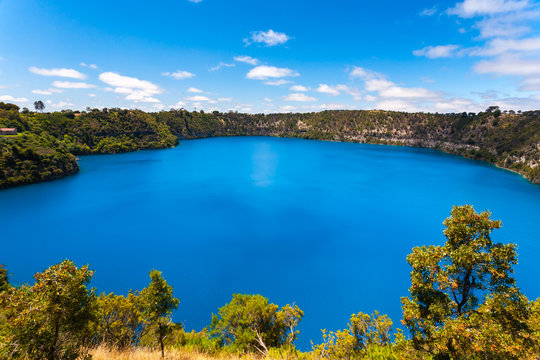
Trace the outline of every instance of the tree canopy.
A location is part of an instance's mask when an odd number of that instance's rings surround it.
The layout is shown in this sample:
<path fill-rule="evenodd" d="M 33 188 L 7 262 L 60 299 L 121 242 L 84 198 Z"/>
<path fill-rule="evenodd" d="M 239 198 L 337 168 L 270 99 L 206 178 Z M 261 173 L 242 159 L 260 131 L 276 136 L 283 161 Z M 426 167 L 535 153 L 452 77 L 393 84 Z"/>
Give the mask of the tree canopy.
<path fill-rule="evenodd" d="M 140 294 L 142 305 L 142 316 L 148 324 L 154 328 L 156 333 L 163 357 L 164 357 L 164 340 L 171 329 L 172 322 L 171 318 L 173 310 L 177 309 L 180 300 L 173 296 L 173 289 L 164 279 L 161 272 L 153 269 L 150 273 L 150 283 L 147 288 L 143 289 Z"/>
<path fill-rule="evenodd" d="M 211 325 L 212 333 L 219 336 L 225 344 L 233 344 L 235 348 L 250 352 L 257 351 L 266 355 L 271 347 L 279 347 L 285 344 L 292 344 L 298 334 L 295 328 L 304 316 L 303 311 L 296 305 L 287 305 L 280 309 L 278 305 L 270 303 L 268 299 L 260 295 L 234 294 L 230 303 L 220 308 L 218 315 L 213 315 Z"/>
<path fill-rule="evenodd" d="M 404 318 L 403 322 L 410 330 L 415 348 L 432 354 L 439 358 L 460 358 L 472 352 L 483 352 L 490 358 L 496 358 L 502 350 L 492 351 L 491 347 L 476 349 L 483 344 L 497 344 L 508 351 L 503 358 L 511 358 L 518 355 L 509 347 L 504 347 L 507 335 L 514 343 L 528 337 L 528 301 L 520 292 L 513 277 L 513 266 L 517 263 L 516 246 L 512 244 L 493 243 L 490 235 L 493 230 L 501 227 L 501 221 L 491 220 L 489 212 L 477 213 L 471 205 L 453 207 L 451 216 L 444 221 L 446 242 L 443 246 L 428 246 L 416 247 L 406 259 L 412 268 L 411 277 L 410 297 L 402 299 Z M 476 336 L 488 337 L 474 342 L 462 341 L 464 337 L 472 339 Z"/>
<path fill-rule="evenodd" d="M 65 359 L 75 359 L 79 356 L 88 325 L 93 316 L 93 307 L 95 296 L 93 290 L 87 287 L 93 273 L 86 265 L 78 269 L 72 261 L 66 260 L 34 275 L 36 281 L 33 286 L 23 285 L 0 295 L 0 303 L 5 310 L 4 314 L 8 331 L 7 340 L 0 347 L 0 354 L 2 358 L 48 360 Z"/>

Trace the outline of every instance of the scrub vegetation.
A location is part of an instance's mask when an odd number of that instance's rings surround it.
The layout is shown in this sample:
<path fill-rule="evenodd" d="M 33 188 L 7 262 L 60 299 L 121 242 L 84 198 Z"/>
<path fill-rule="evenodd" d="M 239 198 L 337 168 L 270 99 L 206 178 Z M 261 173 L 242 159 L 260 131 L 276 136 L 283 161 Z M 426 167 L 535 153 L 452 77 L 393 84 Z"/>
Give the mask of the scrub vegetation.
<path fill-rule="evenodd" d="M 540 298 L 531 302 L 520 291 L 513 277 L 513 265 L 517 264 L 516 245 L 493 243 L 490 233 L 501 226 L 501 221 L 492 220 L 489 212 L 478 213 L 469 205 L 453 207 L 449 217 L 444 221 L 446 242 L 441 246 L 415 247 L 406 259 L 412 268 L 409 296 L 401 299 L 403 312 L 402 324 L 408 329 L 407 333 L 395 328 L 390 318 L 377 312 L 352 314 L 343 330 L 323 331 L 323 342 L 306 352 L 298 351 L 293 343 L 301 335 L 296 328 L 305 314 L 298 305 L 288 304 L 280 307 L 261 295 L 234 294 L 230 302 L 217 310 L 206 328 L 199 332 L 185 330 L 181 324 L 172 322 L 172 314 L 181 303 L 173 294 L 173 290 L 159 271 L 151 270 L 149 286 L 139 291 L 133 291 L 126 295 L 98 294 L 88 286 L 93 274 L 88 266 L 77 267 L 72 261 L 66 260 L 36 274 L 34 285 L 10 286 L 7 269 L 0 265 L 0 358 L 5 359 L 183 359 L 501 359 L 537 359 L 540 352 Z"/>
<path fill-rule="evenodd" d="M 314 113 L 258 114 L 189 112 L 183 109 L 148 113 L 138 110 L 112 109 L 88 109 L 82 112 L 68 110 L 50 113 L 36 113 L 24 108 L 21 112 L 17 105 L 0 103 L 0 127 L 16 128 L 19 135 L 0 135 L 0 189 L 35 182 L 54 179 L 76 173 L 78 169 L 75 155 L 119 153 L 144 149 L 158 149 L 176 146 L 179 139 L 191 139 L 221 136 L 269 136 L 409 146 L 439 149 L 446 152 L 488 162 L 519 173 L 534 183 L 540 184 L 540 111 L 516 112 L 512 111 L 502 112 L 496 107 L 490 107 L 485 112 L 451 114 L 409 113 L 377 110 L 353 111 L 326 111 Z"/>

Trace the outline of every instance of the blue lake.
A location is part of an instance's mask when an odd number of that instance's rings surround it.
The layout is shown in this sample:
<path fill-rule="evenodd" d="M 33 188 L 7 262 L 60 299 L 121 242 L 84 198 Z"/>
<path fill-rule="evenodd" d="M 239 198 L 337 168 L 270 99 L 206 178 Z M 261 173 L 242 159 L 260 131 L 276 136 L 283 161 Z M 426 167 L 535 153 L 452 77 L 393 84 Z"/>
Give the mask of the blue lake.
<path fill-rule="evenodd" d="M 176 149 L 82 157 L 80 174 L 60 180 L 0 191 L 0 262 L 7 264 L 13 283 L 33 282 L 32 274 L 68 257 L 79 265 L 88 264 L 96 271 L 92 284 L 100 292 L 126 293 L 130 289 L 140 289 L 147 286 L 149 269 L 161 269 L 181 302 L 174 318 L 188 329 L 200 329 L 210 323 L 211 315 L 230 300 L 233 293 L 260 293 L 278 305 L 296 302 L 305 312 L 298 344 L 303 349 L 308 349 L 310 340 L 321 342 L 320 329 L 335 330 L 345 328 L 351 313 L 379 311 L 390 315 L 396 325 L 401 318 L 400 297 L 408 295 L 410 269 L 405 259 L 414 246 L 444 243 L 443 222 L 455 204 L 473 204 L 477 211 L 490 209 L 493 218 L 503 220 L 503 227 L 493 233 L 494 241 L 518 243 L 519 265 L 515 267 L 518 284 L 529 298 L 540 297 L 540 186 L 531 184 L 520 176 L 487 164 L 427 149 L 258 137 L 239 137 L 183 141 Z"/>

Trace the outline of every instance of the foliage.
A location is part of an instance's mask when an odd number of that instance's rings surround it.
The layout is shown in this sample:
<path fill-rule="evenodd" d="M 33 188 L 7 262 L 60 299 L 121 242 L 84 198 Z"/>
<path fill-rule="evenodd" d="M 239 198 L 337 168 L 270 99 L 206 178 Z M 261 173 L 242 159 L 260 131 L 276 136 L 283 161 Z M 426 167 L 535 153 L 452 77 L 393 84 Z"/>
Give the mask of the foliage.
<path fill-rule="evenodd" d="M 186 332 L 182 327 L 177 325 L 177 329 L 173 330 L 172 334 L 168 337 L 167 342 L 171 347 L 181 348 L 187 351 L 208 354 L 217 354 L 223 351 L 222 350 L 218 337 L 212 337 L 206 328 L 199 332 L 193 330 L 190 332 Z"/>
<path fill-rule="evenodd" d="M 527 347 L 530 334 L 527 324 L 529 302 L 519 291 L 512 276 L 512 265 L 518 263 L 514 244 L 493 243 L 490 236 L 491 230 L 500 228 L 502 222 L 490 219 L 490 212 L 476 213 L 471 205 L 453 207 L 450 218 L 444 220 L 446 241 L 444 246 L 416 247 L 406 259 L 412 267 L 411 278 L 410 298 L 402 298 L 404 317 L 403 323 L 407 326 L 411 333 L 414 348 L 434 355 L 436 359 L 487 357 L 506 359 L 517 358 Z"/>
<path fill-rule="evenodd" d="M 219 309 L 219 315 L 213 315 L 211 324 L 212 334 L 217 335 L 224 344 L 233 344 L 235 349 L 245 352 L 257 351 L 263 354 L 268 354 L 269 349 L 273 347 L 277 348 L 287 344 L 292 345 L 298 333 L 295 329 L 305 313 L 296 305 L 287 305 L 281 309 L 266 298 L 260 295 L 234 294 L 230 303 Z"/>
<path fill-rule="evenodd" d="M 313 354 L 318 359 L 360 359 L 366 357 L 373 359 L 397 359 L 391 345 L 392 339 L 392 320 L 386 315 L 381 315 L 376 311 L 371 315 L 360 313 L 352 315 L 347 329 L 327 332 L 326 330 L 322 330 L 323 334 L 323 343 L 313 347 Z M 397 334 L 401 337 L 401 332 Z"/>
<path fill-rule="evenodd" d="M 10 289 L 9 278 L 8 272 L 4 264 L 0 264 L 0 293 L 4 292 Z"/>
<path fill-rule="evenodd" d="M 81 346 L 87 334 L 88 325 L 93 315 L 93 306 L 95 299 L 94 291 L 86 288 L 93 274 L 86 265 L 78 269 L 73 262 L 66 260 L 61 263 L 52 266 L 44 271 L 35 275 L 35 283 L 32 287 L 25 285 L 11 290 L 0 295 L 0 301 L 5 311 L 4 315 L 6 320 L 7 334 L 0 345 L 0 357 L 14 359 L 75 359 L 80 356 Z"/>
<path fill-rule="evenodd" d="M 112 294 L 97 296 L 87 286 L 93 274 L 87 267 L 77 268 L 73 262 L 67 260 L 35 275 L 35 285 L 9 286 L 6 268 L 0 266 L 0 330 L 0 359 L 83 359 L 87 354 L 83 349 L 88 346 L 129 351 L 158 343 L 163 357 L 166 347 L 187 358 L 198 357 L 230 358 L 264 356 L 269 359 L 402 359 L 414 360 L 469 359 L 536 359 L 540 351 L 540 298 L 531 302 L 519 291 L 513 278 L 513 266 L 517 261 L 515 245 L 493 243 L 490 232 L 501 227 L 501 221 L 491 219 L 489 212 L 477 213 L 471 205 L 453 207 L 449 218 L 444 221 L 446 241 L 444 245 L 414 248 L 407 260 L 412 267 L 410 297 L 402 299 L 404 316 L 402 323 L 408 327 L 412 338 L 408 339 L 401 330 L 392 331 L 392 322 L 386 315 L 357 313 L 352 315 L 346 329 L 335 331 L 323 331 L 323 343 L 313 346 L 310 354 L 296 351 L 294 342 L 299 333 L 296 329 L 304 314 L 297 305 L 279 307 L 260 295 L 234 294 L 230 303 L 220 308 L 217 315 L 213 315 L 210 327 L 199 332 L 186 332 L 180 324 L 173 324 L 170 317 L 180 302 L 173 295 L 173 289 L 156 269 L 150 272 L 151 283 L 140 292 L 130 292 L 126 297 Z"/>
<path fill-rule="evenodd" d="M 122 349 L 137 345 L 145 329 L 145 323 L 142 318 L 141 307 L 141 299 L 136 293 L 130 292 L 127 296 L 117 295 L 111 293 L 107 295 L 101 294 L 97 299 L 97 312 L 96 321 L 94 330 L 97 343 L 112 348 Z"/>
<path fill-rule="evenodd" d="M 142 290 L 140 294 L 142 310 L 142 315 L 146 323 L 152 326 L 158 340 L 163 357 L 164 355 L 164 339 L 171 331 L 171 318 L 173 310 L 177 309 L 180 300 L 173 296 L 173 289 L 164 279 L 161 272 L 153 269 L 150 273 L 151 282 L 148 287 Z"/>
<path fill-rule="evenodd" d="M 33 104 L 34 106 L 37 111 L 42 111 L 46 108 L 45 107 L 44 103 L 40 100 L 33 102 Z"/>
<path fill-rule="evenodd" d="M 55 138 L 46 133 L 39 135 L 26 132 L 13 137 L 8 137 L 0 136 L 0 189 L 13 186 L 54 179 L 77 172 L 79 168 L 74 155 L 70 154 L 62 143 Z"/>
<path fill-rule="evenodd" d="M 273 136 L 412 146 L 432 148 L 480 160 L 484 160 L 519 173 L 536 183 L 540 183 L 540 112 L 534 111 L 517 114 L 513 112 L 503 113 L 493 107 L 481 113 L 443 114 L 411 113 L 375 110 L 363 111 L 326 111 L 315 113 L 279 114 L 243 114 L 235 112 L 221 113 L 216 111 L 211 113 L 189 112 L 183 109 L 148 113 L 138 110 L 116 109 L 88 109 L 84 112 L 68 110 L 49 113 L 32 113 L 23 109 L 21 113 L 16 105 L 0 103 L 0 127 L 14 127 L 20 132 L 29 132 L 36 136 L 53 136 L 59 143 L 42 148 L 51 152 L 59 151 L 58 147 L 74 155 L 122 152 L 172 147 L 178 144 L 178 138 L 190 139 L 220 136 Z M 72 174 L 78 170 L 74 166 L 72 171 L 56 166 L 60 170 L 52 177 L 50 169 L 43 169 L 38 161 L 30 160 L 29 166 L 38 167 L 30 177 L 26 168 L 20 176 L 17 169 L 9 182 L 0 180 L 0 188 L 51 179 Z M 0 171 L 14 165 L 0 163 Z M 20 145 L 34 147 L 33 142 Z M 5 143 L 0 146 L 4 153 Z"/>

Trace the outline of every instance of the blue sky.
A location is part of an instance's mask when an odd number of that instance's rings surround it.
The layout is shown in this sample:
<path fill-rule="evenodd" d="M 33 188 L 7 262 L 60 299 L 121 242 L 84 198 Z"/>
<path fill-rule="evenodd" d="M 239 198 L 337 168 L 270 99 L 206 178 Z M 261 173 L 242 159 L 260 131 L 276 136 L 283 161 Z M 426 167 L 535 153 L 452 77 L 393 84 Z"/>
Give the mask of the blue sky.
<path fill-rule="evenodd" d="M 138 108 L 150 111 L 175 108 L 249 112 L 302 112 L 329 109 L 378 109 L 443 112 L 480 111 L 491 105 L 498 105 L 505 109 L 523 110 L 540 108 L 540 1 L 529 0 L 399 1 L 293 1 L 196 0 L 146 1 L 0 0 L 0 100 L 28 107 L 36 100 L 44 100 L 47 110 L 98 108 L 107 107 Z"/>

